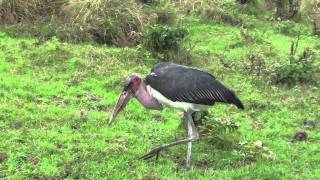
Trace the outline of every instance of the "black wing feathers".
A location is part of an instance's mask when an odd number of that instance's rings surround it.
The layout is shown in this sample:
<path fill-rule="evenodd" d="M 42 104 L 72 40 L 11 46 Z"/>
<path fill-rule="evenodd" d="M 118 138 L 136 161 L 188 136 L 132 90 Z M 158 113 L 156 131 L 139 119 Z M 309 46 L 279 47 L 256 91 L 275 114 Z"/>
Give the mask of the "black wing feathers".
<path fill-rule="evenodd" d="M 159 92 L 167 98 L 173 101 L 186 102 L 198 104 L 208 105 L 212 105 L 216 102 L 222 102 L 235 104 L 239 108 L 244 108 L 240 100 L 236 97 L 234 93 L 223 85 L 218 81 L 212 75 L 208 73 L 195 68 L 179 65 L 171 63 L 159 63 L 151 70 L 151 74 L 146 77 L 146 83 Z"/>

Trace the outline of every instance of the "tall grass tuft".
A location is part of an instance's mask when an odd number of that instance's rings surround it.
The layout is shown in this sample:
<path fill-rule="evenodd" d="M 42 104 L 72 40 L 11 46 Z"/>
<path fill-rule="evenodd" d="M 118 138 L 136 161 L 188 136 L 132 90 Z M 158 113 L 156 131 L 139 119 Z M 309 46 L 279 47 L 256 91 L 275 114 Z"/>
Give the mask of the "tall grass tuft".
<path fill-rule="evenodd" d="M 89 0 L 85 1 L 81 0 L 25 0 L 4 0 L 0 2 L 0 23 L 13 25 L 18 33 L 35 36 L 41 39 L 47 40 L 52 38 L 54 36 L 60 39 L 75 42 L 94 41 L 99 43 L 117 46 L 129 46 L 134 44 L 140 40 L 143 22 L 146 21 L 141 12 L 137 3 L 133 0 L 124 0 L 120 1 L 116 0 Z"/>
<path fill-rule="evenodd" d="M 26 22 L 33 22 L 37 20 L 49 19 L 53 14 L 58 14 L 60 13 L 60 9 L 63 4 L 67 2 L 67 0 L 4 0 L 0 1 L 0 23 L 5 24 L 10 24 Z"/>
<path fill-rule="evenodd" d="M 103 43 L 118 46 L 128 46 L 133 44 L 139 41 L 143 23 L 143 18 L 138 6 L 134 0 L 124 0 L 120 1 L 116 0 L 98 0 L 92 1 L 70 0 L 67 6 L 66 5 L 63 9 L 66 14 L 65 18 L 73 30 L 79 33 L 77 35 L 83 36 L 83 39 L 90 39 L 94 40 L 99 43 Z"/>

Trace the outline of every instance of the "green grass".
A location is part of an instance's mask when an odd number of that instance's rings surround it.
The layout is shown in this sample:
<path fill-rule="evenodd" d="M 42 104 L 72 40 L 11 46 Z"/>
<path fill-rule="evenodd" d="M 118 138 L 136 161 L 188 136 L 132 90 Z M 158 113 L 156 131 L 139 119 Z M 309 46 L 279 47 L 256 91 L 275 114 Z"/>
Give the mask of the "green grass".
<path fill-rule="evenodd" d="M 240 30 L 235 27 L 212 24 L 205 24 L 194 20 L 189 23 L 191 43 L 197 43 L 195 51 L 200 53 L 195 61 L 200 68 L 209 71 L 235 91 L 244 103 L 246 110 L 241 111 L 232 106 L 218 105 L 210 109 L 211 116 L 230 119 L 239 125 L 238 136 L 233 142 L 252 145 L 260 140 L 264 147 L 273 153 L 274 157 L 263 157 L 263 152 L 252 148 L 238 149 L 233 147 L 223 148 L 209 138 L 203 138 L 193 146 L 193 170 L 189 171 L 183 169 L 186 147 L 182 145 L 163 152 L 158 160 L 145 161 L 137 159 L 155 146 L 184 137 L 179 127 L 182 117 L 182 112 L 166 108 L 163 112 L 146 110 L 135 101 L 130 102 L 125 111 L 120 114 L 116 123 L 109 128 L 107 122 L 121 90 L 123 81 L 132 73 L 137 72 L 144 75 L 148 73 L 155 61 L 139 48 L 112 48 L 98 45 L 61 43 L 56 38 L 43 44 L 34 39 L 10 37 L 0 32 L 0 178 L 7 179 L 42 178 L 85 178 L 94 179 L 106 177 L 110 179 L 267 179 L 320 179 L 320 143 L 319 126 L 313 129 L 303 125 L 303 119 L 313 120 L 320 117 L 319 86 L 306 84 L 290 87 L 271 85 L 265 81 L 245 72 L 241 68 L 229 69 L 222 66 L 211 53 L 221 53 L 232 44 L 239 41 Z M 291 41 L 295 39 L 272 31 L 266 37 L 280 57 L 286 57 L 289 52 Z M 247 63 L 246 54 L 251 50 L 264 45 L 256 44 L 245 44 L 229 49 L 225 57 L 232 63 L 243 64 Z M 299 53 L 307 46 L 315 47 L 318 38 L 306 35 L 301 38 Z M 307 141 L 292 143 L 293 135 L 299 131 L 306 131 L 309 137 Z M 163 116 L 163 121 L 155 121 L 155 116 Z M 271 58 L 271 63 L 279 61 Z"/>

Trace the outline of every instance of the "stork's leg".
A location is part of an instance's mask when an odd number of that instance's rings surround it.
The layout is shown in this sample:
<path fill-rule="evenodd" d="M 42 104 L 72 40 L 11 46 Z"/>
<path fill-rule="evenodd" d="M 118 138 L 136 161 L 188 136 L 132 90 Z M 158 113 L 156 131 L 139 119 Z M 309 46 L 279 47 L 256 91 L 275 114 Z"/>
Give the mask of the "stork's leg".
<path fill-rule="evenodd" d="M 158 156 L 161 150 L 166 149 L 173 146 L 186 143 L 192 142 L 198 140 L 199 136 L 199 135 L 194 124 L 192 117 L 190 112 L 187 112 L 188 126 L 189 137 L 185 139 L 176 141 L 168 144 L 165 144 L 156 148 L 155 148 L 145 155 L 140 158 L 145 159 L 149 159 L 155 156 Z M 191 156 L 191 145 L 190 147 L 190 158 Z"/>
<path fill-rule="evenodd" d="M 186 165 L 186 169 L 190 169 L 191 167 L 191 162 L 192 146 L 192 141 L 190 142 L 188 142 L 187 151 Z M 189 121 L 187 117 L 187 123 L 188 137 L 191 137 L 192 135 L 192 129 L 190 121 Z"/>

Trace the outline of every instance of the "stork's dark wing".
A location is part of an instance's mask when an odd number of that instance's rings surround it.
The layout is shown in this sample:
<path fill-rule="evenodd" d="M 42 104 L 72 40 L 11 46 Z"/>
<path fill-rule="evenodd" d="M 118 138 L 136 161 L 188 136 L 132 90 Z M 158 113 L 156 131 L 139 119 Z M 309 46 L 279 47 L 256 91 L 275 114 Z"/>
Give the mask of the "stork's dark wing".
<path fill-rule="evenodd" d="M 238 108 L 244 108 L 241 102 L 232 91 L 227 88 L 218 81 L 210 74 L 195 68 L 175 64 L 171 63 L 159 63 L 152 69 L 150 74 L 146 78 L 146 83 L 159 92 L 164 96 L 172 101 L 186 102 L 198 104 L 208 105 L 212 105 L 216 102 L 220 102 L 229 103 L 235 104 Z"/>

